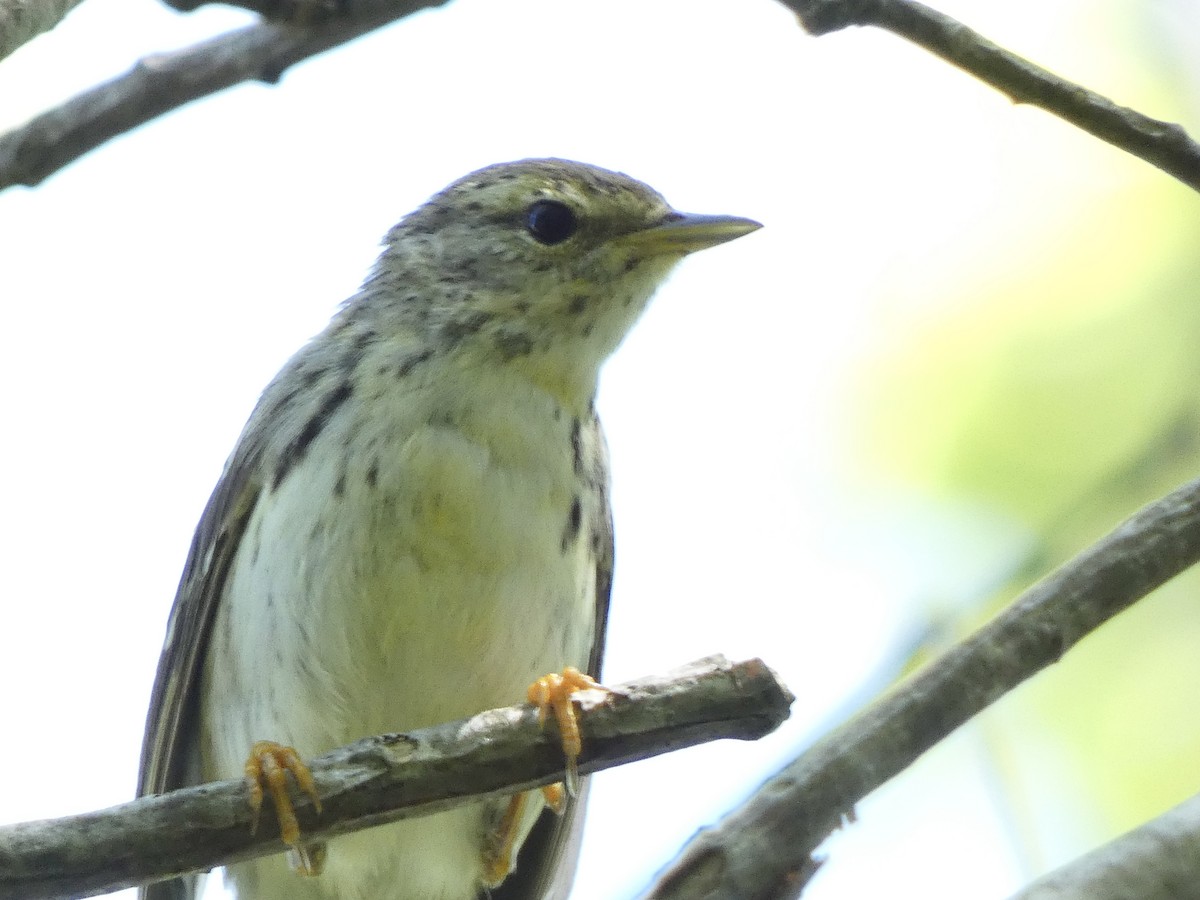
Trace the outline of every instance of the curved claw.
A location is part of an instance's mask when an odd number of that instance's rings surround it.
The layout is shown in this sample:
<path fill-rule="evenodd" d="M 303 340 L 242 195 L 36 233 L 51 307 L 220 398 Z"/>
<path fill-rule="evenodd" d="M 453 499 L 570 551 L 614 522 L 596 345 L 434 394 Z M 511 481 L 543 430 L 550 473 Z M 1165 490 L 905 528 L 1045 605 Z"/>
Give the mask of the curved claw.
<path fill-rule="evenodd" d="M 609 690 L 591 677 L 568 665 L 561 673 L 552 673 L 544 676 L 530 685 L 527 693 L 528 701 L 537 706 L 539 713 L 539 722 L 544 722 L 548 712 L 553 711 L 559 730 L 563 751 L 566 758 L 566 789 L 573 797 L 578 791 L 579 778 L 577 768 L 577 760 L 582 750 L 582 742 L 574 694 L 580 691 L 592 689 Z"/>
<path fill-rule="evenodd" d="M 293 748 L 269 741 L 260 741 L 253 746 L 244 766 L 250 797 L 249 802 L 253 813 L 252 832 L 256 831 L 265 792 L 270 794 L 279 824 L 282 840 L 296 851 L 303 871 L 307 874 L 317 874 L 319 867 L 316 856 L 305 852 L 305 848 L 300 843 L 300 828 L 288 787 L 287 773 L 291 772 L 301 790 L 310 797 L 317 812 L 321 811 L 322 807 L 311 772 Z"/>

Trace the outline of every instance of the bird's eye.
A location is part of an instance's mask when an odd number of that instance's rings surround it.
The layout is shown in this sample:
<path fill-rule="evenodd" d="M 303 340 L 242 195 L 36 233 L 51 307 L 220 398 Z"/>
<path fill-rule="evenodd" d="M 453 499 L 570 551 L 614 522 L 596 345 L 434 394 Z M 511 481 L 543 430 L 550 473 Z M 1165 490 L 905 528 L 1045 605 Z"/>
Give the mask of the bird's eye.
<path fill-rule="evenodd" d="M 550 200 L 539 200 L 531 205 L 526 213 L 525 226 L 533 238 L 545 245 L 555 245 L 565 241 L 577 232 L 578 222 L 572 209 L 561 202 Z"/>

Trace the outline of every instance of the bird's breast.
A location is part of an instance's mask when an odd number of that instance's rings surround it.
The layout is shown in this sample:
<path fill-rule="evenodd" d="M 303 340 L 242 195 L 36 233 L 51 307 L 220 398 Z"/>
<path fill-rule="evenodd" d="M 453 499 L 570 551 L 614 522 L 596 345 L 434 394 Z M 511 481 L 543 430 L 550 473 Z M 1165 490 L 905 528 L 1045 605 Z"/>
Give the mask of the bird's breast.
<path fill-rule="evenodd" d="M 585 667 L 595 635 L 596 557 L 584 523 L 594 520 L 604 499 L 593 479 L 582 477 L 573 438 L 579 427 L 573 416 L 536 395 L 524 398 L 482 393 L 465 403 L 461 392 L 452 396 L 408 397 L 394 408 L 347 404 L 327 425 L 293 473 L 260 501 L 247 532 L 253 546 L 239 555 L 221 611 L 237 622 L 225 632 L 236 645 L 226 656 L 275 700 L 274 708 L 246 711 L 270 720 L 250 729 L 261 737 L 280 733 L 308 755 L 369 734 L 421 727 L 522 701 L 529 681 L 568 665 Z"/>

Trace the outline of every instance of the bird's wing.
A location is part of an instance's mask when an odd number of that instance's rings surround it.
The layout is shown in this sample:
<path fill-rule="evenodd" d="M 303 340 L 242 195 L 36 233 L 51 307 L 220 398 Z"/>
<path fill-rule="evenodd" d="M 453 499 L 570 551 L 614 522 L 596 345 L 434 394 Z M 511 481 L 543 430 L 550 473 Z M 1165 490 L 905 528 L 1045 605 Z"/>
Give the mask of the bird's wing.
<path fill-rule="evenodd" d="M 521 848 L 516 869 L 502 884 L 490 892 L 491 900 L 565 900 L 570 890 L 580 852 L 585 808 L 590 785 L 588 777 L 582 777 L 577 795 L 571 799 L 561 817 L 546 808 Z M 589 534 L 596 552 L 595 591 L 595 629 L 587 673 L 600 680 L 613 576 L 614 556 L 614 537 L 609 491 L 609 470 L 607 449 L 598 419 L 594 412 L 589 427 L 592 439 L 585 442 L 594 448 L 593 458 L 588 461 L 593 483 L 601 496 Z"/>
<path fill-rule="evenodd" d="M 226 580 L 249 519 L 258 500 L 261 486 L 249 476 L 258 470 L 259 447 L 244 438 L 211 497 L 195 533 L 173 605 L 151 697 L 143 743 L 138 784 L 138 796 L 160 793 L 198 782 L 196 742 L 198 690 L 209 634 Z M 195 877 L 162 882 L 141 888 L 139 895 L 144 900 L 189 900 L 195 894 Z"/>

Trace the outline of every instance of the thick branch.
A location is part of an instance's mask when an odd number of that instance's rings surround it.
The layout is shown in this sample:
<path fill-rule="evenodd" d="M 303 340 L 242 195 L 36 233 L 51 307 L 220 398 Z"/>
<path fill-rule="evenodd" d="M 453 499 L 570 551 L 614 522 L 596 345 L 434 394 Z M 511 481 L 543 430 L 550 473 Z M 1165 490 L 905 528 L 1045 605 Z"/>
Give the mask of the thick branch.
<path fill-rule="evenodd" d="M 186 49 L 144 58 L 128 73 L 89 90 L 0 137 L 0 190 L 16 185 L 33 186 L 81 156 L 113 138 L 186 103 L 244 81 L 257 80 L 274 84 L 291 65 L 420 10 L 444 4 L 447 0 L 355 0 L 353 17 L 341 16 L 313 25 L 257 24 L 222 35 Z"/>
<path fill-rule="evenodd" d="M 276 823 L 267 814 L 253 836 L 245 782 L 229 781 L 198 786 L 79 816 L 0 828 L 0 898 L 84 897 L 283 850 Z M 399 819 L 436 812 L 489 796 L 501 796 L 563 779 L 563 754 L 553 727 L 540 727 L 533 708 L 524 706 L 486 712 L 470 719 L 405 734 L 385 735 L 360 741 L 310 761 L 324 809 L 318 818 L 307 798 L 296 801 L 303 832 L 310 838 L 328 837 Z M 734 664 L 711 657 L 666 676 L 627 683 L 607 693 L 592 691 L 582 694 L 584 747 L 578 770 L 586 773 L 719 738 L 757 739 L 785 720 L 792 697 L 760 660 Z"/>
<path fill-rule="evenodd" d="M 1156 166 L 1192 188 L 1200 192 L 1200 148 L 1178 124 L 1159 121 L 1117 104 L 1102 96 L 1055 75 L 1002 48 L 953 19 L 912 0 L 780 0 L 797 14 L 805 28 L 817 36 L 853 25 L 872 25 L 884 28 L 910 40 L 1008 95 L 1014 102 L 1033 104 L 1064 119 L 1086 132 Z"/>
<path fill-rule="evenodd" d="M 1200 794 L 1158 817 L 1035 881 L 1014 896 L 1012 900 L 1065 900 L 1085 897 L 1089 900 L 1122 900 L 1127 897 L 1142 900 L 1174 900 L 1195 895 L 1200 879 L 1200 855 L 1195 852 L 1200 843 Z"/>
<path fill-rule="evenodd" d="M 699 833 L 647 896 L 656 900 L 731 897 L 760 900 L 797 897 L 816 867 L 810 855 L 840 823 L 853 815 L 854 803 L 900 772 L 941 739 L 1016 686 L 1058 659 L 1084 636 L 1200 559 L 1200 483 L 1198 479 L 1142 510 L 1096 544 L 1024 593 L 994 620 L 816 744 L 767 783 L 753 798 L 713 829 Z"/>
<path fill-rule="evenodd" d="M 25 43 L 55 27 L 81 0 L 0 0 L 0 59 L 5 58 Z"/>

